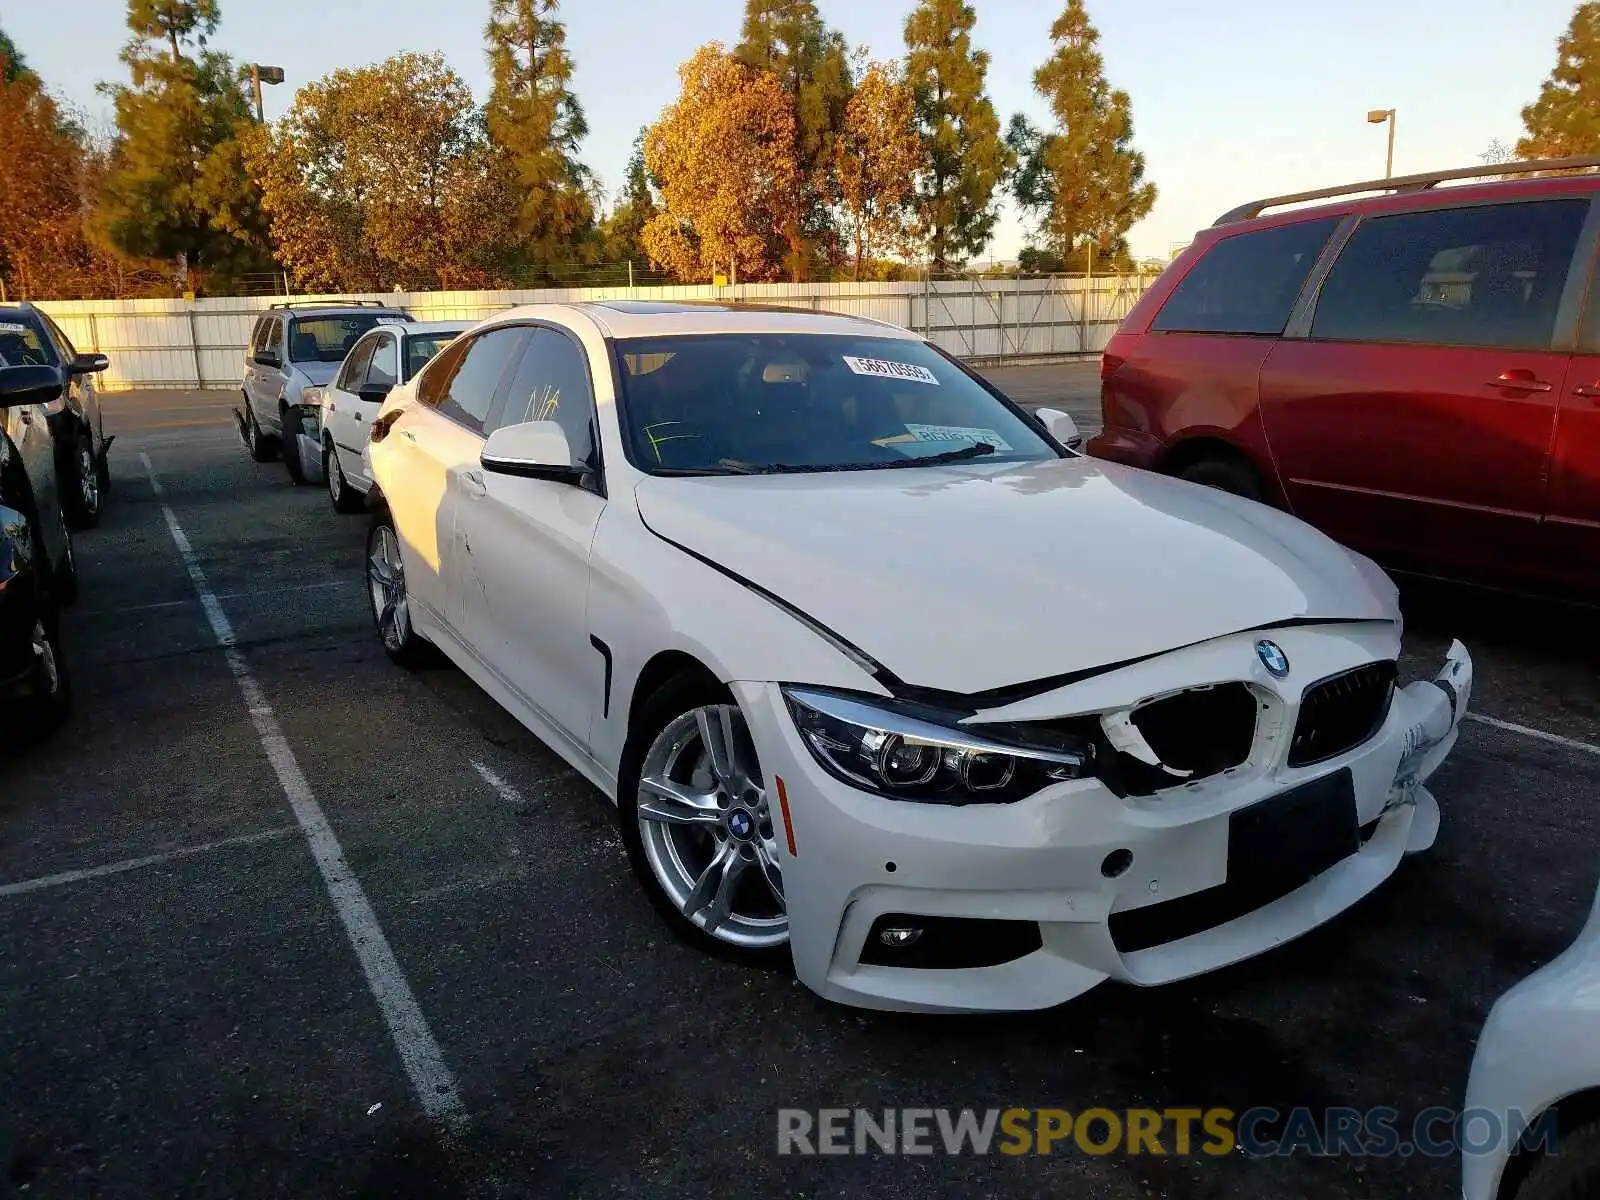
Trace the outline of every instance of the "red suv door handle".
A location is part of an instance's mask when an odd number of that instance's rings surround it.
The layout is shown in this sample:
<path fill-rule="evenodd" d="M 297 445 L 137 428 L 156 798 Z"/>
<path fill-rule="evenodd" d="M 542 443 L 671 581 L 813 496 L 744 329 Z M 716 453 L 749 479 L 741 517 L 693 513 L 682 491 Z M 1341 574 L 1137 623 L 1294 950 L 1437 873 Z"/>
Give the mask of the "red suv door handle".
<path fill-rule="evenodd" d="M 1575 395 L 1594 398 L 1600 396 L 1600 384 L 1593 385 L 1578 385 L 1574 387 L 1573 392 Z"/>
<path fill-rule="evenodd" d="M 1514 369 L 1503 372 L 1499 377 L 1489 381 L 1487 386 L 1529 392 L 1549 392 L 1553 390 L 1553 384 L 1535 379 L 1531 371 L 1524 369 Z"/>

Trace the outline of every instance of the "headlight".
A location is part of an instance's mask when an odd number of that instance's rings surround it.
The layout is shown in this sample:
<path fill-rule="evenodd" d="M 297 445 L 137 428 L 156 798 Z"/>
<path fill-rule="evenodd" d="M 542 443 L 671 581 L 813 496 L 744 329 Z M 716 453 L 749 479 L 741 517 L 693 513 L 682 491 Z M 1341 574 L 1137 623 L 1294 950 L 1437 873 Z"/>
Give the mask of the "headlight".
<path fill-rule="evenodd" d="M 1052 747 L 1024 746 L 976 735 L 934 719 L 881 707 L 880 702 L 806 688 L 785 687 L 782 694 L 804 742 L 818 762 L 834 776 L 857 787 L 897 799 L 950 804 L 1017 802 L 1054 783 L 1089 775 L 1093 761 L 1093 743 L 1073 739 Z"/>

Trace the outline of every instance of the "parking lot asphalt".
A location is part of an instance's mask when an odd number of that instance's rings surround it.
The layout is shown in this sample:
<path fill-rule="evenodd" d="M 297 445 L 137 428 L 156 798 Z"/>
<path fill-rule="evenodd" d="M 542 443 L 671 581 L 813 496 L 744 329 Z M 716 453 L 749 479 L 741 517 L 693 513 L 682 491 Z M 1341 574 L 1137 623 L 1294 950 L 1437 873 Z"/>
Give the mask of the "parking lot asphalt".
<path fill-rule="evenodd" d="M 1270 1198 L 1449 1196 L 1459 1185 L 1456 1159 L 1093 1157 L 1071 1148 L 1048 1157 L 779 1157 L 778 1108 L 1392 1106 L 1405 1115 L 1460 1102 L 1474 1037 L 1494 998 L 1561 949 L 1582 924 L 1596 883 L 1600 744 L 1600 646 L 1593 615 L 1436 587 L 1408 589 L 1408 671 L 1427 671 L 1453 635 L 1468 641 L 1479 664 L 1475 711 L 1512 728 L 1473 722 L 1433 786 L 1445 815 L 1438 843 L 1352 912 L 1282 950 L 1213 975 L 1151 991 L 1108 985 L 1058 1010 L 1019 1016 L 933 1019 L 860 1012 L 824 1004 L 783 973 L 754 973 L 703 958 L 669 939 L 630 876 L 607 803 L 456 670 L 406 672 L 386 660 L 372 631 L 363 590 L 364 521 L 336 516 L 319 488 L 293 488 L 280 464 L 250 464 L 228 421 L 231 393 L 150 393 L 109 398 L 116 484 L 102 527 L 77 539 L 85 593 L 65 623 L 77 712 L 51 741 L 0 756 L 0 1154 L 12 1194 L 33 1196 L 627 1196 Z M 994 372 L 1020 401 L 1084 391 L 1083 367 Z M 354 895 L 367 905 L 372 924 L 349 924 Z M 217 642 L 218 613 L 233 636 L 231 654 Z"/>

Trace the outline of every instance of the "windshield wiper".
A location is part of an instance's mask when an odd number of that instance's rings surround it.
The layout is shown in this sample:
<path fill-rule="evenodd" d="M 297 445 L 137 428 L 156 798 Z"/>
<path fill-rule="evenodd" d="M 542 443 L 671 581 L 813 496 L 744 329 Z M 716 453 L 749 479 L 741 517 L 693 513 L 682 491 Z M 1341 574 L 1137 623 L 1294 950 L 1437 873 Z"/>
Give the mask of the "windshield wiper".
<path fill-rule="evenodd" d="M 995 447 L 989 443 L 979 442 L 971 445 L 932 455 L 907 458 L 882 464 L 885 468 L 900 468 L 962 461 L 995 453 Z"/>

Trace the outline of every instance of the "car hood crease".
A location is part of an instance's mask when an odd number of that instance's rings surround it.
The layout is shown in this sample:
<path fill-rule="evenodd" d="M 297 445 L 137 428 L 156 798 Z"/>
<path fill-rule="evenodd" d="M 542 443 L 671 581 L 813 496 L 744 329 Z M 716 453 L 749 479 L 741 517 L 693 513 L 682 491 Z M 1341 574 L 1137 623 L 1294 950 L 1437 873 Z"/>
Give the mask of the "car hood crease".
<path fill-rule="evenodd" d="M 967 695 L 1096 668 L 1284 621 L 1395 619 L 1393 599 L 1354 555 L 1287 514 L 1206 488 L 1094 460 L 1074 458 L 1018 465 L 979 463 L 865 472 L 694 478 L 648 477 L 635 490 L 641 516 L 651 531 L 778 598 L 872 658 L 906 684 Z"/>

